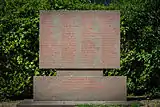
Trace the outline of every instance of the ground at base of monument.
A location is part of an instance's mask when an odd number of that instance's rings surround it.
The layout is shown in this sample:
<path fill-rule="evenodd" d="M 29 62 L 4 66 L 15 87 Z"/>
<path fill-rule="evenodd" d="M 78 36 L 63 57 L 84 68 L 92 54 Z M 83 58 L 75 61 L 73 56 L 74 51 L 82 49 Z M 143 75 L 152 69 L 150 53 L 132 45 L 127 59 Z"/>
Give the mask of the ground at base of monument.
<path fill-rule="evenodd" d="M 77 106 L 74 107 L 160 107 L 160 99 L 152 99 L 148 100 L 140 98 L 136 99 L 131 99 L 130 98 L 129 103 L 130 101 L 135 102 L 130 105 L 120 105 L 114 104 L 114 102 L 110 105 L 108 104 L 104 105 L 102 104 L 98 104 L 94 105 L 96 104 L 91 105 L 81 104 Z M 17 103 L 19 107 L 27 107 L 27 105 L 25 106 L 19 106 L 23 104 L 21 103 L 24 103 L 24 100 L 19 100 L 15 101 L 10 101 L 4 102 L 0 102 L 0 107 L 17 107 Z M 52 107 L 56 107 L 53 105 L 49 106 Z M 139 106 L 139 102 L 141 105 L 142 106 Z M 28 107 L 32 107 L 34 106 L 30 106 Z M 38 107 L 38 106 L 39 105 L 35 106 Z M 32 100 L 27 100 L 30 101 Z"/>
<path fill-rule="evenodd" d="M 25 100 L 23 101 L 16 106 L 19 107 L 79 107 L 79 106 L 83 107 L 83 106 L 87 107 L 87 105 L 89 106 L 96 105 L 100 107 L 102 107 L 98 105 L 100 105 L 105 106 L 103 105 L 108 105 L 107 107 L 111 107 L 109 105 L 117 105 L 116 107 L 120 107 L 118 105 L 122 105 L 121 107 L 127 107 L 133 104 L 134 103 L 135 105 L 135 103 L 140 105 L 140 103 L 136 101 L 39 101 L 29 100 Z"/>

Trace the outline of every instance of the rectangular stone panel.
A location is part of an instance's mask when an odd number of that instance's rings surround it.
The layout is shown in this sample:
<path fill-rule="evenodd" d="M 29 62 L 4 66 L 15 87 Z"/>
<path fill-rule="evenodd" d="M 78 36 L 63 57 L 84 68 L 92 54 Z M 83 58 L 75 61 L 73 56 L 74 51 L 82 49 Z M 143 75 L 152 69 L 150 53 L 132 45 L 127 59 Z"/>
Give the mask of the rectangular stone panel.
<path fill-rule="evenodd" d="M 106 11 L 102 10 L 104 11 L 41 11 L 40 16 L 40 50 L 39 55 L 40 53 L 39 67 L 42 68 L 67 68 L 71 69 L 76 68 L 74 69 L 85 68 L 94 68 L 98 69 L 105 68 L 119 68 L 120 66 L 120 12 L 118 11 Z"/>
<path fill-rule="evenodd" d="M 34 100 L 37 101 L 125 101 L 126 99 L 127 94 L 126 83 L 126 77 L 122 76 L 111 76 L 107 77 L 93 76 L 75 76 L 77 77 L 63 76 L 65 77 L 60 76 L 54 77 L 56 76 L 51 76 L 47 77 L 43 76 L 36 76 L 38 77 L 34 77 Z"/>

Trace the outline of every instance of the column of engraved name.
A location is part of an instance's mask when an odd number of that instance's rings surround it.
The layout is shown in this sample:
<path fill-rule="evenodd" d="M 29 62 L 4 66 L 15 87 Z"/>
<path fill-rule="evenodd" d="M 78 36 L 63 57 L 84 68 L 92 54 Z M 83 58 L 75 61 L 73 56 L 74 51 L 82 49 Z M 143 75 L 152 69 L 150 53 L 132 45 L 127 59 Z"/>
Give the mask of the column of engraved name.
<path fill-rule="evenodd" d="M 94 41 L 93 41 L 95 34 L 94 36 L 92 27 L 93 23 L 92 18 L 86 17 L 86 14 L 82 15 L 83 22 L 82 20 L 83 27 L 81 39 L 82 40 L 81 43 L 81 57 L 82 63 L 86 63 L 88 65 L 93 65 L 95 54 L 96 56 L 96 50 L 95 46 L 96 48 Z"/>
<path fill-rule="evenodd" d="M 117 61 L 117 57 L 118 51 L 117 53 L 118 46 L 117 42 L 118 43 L 117 39 L 118 41 L 118 36 L 117 31 L 116 31 L 118 26 L 115 26 L 114 23 L 116 20 L 115 21 L 115 16 L 114 14 L 111 16 L 108 15 L 108 17 L 104 19 L 101 20 L 103 20 L 103 24 L 102 25 L 101 23 L 102 29 L 103 27 L 102 32 L 107 32 L 107 34 L 103 36 L 102 42 L 103 46 L 102 53 L 102 60 L 105 65 L 106 63 L 108 67 L 113 67 L 114 64 L 115 66 L 115 63 L 120 63 Z"/>
<path fill-rule="evenodd" d="M 40 49 L 40 58 L 44 60 L 40 62 L 40 64 L 44 62 L 43 61 L 47 60 L 47 62 L 52 62 L 53 61 L 51 57 L 52 57 L 54 52 L 53 51 L 53 47 L 55 50 L 54 46 L 54 42 L 55 44 L 53 37 L 53 29 L 54 27 L 52 23 L 53 18 L 52 20 L 52 14 L 46 13 L 48 14 L 44 13 L 41 13 L 41 18 L 40 22 L 41 20 L 40 24 L 41 28 L 40 29 L 40 46 L 41 44 Z M 51 63 L 47 64 L 49 65 Z"/>
<path fill-rule="evenodd" d="M 61 49 L 61 53 L 62 63 L 72 63 L 72 65 L 75 61 L 76 46 L 76 42 L 75 33 L 72 27 L 73 27 L 71 20 L 72 22 L 72 20 L 70 16 L 66 14 L 67 15 L 62 16 L 64 15 L 61 16 L 61 21 L 63 24 L 62 33 L 61 44 L 62 42 Z"/>

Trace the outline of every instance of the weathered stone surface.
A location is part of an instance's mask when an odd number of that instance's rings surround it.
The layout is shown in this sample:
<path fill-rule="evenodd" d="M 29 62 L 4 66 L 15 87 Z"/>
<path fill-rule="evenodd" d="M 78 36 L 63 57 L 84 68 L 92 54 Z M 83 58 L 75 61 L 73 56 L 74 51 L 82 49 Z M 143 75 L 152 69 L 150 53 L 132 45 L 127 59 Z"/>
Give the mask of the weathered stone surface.
<path fill-rule="evenodd" d="M 49 11 L 45 12 L 40 13 L 40 60 L 39 64 L 40 68 L 96 68 L 119 68 L 120 66 L 120 12 L 118 11 L 63 11 Z"/>
<path fill-rule="evenodd" d="M 103 76 L 103 71 L 101 70 L 57 70 L 57 75 L 55 76 Z"/>
<path fill-rule="evenodd" d="M 46 76 L 48 77 L 42 76 L 37 76 L 39 77 L 34 77 L 34 100 L 39 101 L 74 101 L 72 100 L 77 101 L 125 101 L 126 99 L 126 90 L 127 92 L 126 85 L 126 77 L 122 76 L 114 76 L 104 77 L 100 77 L 78 76 L 74 77 L 64 76 L 65 77 L 59 76 L 56 77 L 52 76 Z"/>

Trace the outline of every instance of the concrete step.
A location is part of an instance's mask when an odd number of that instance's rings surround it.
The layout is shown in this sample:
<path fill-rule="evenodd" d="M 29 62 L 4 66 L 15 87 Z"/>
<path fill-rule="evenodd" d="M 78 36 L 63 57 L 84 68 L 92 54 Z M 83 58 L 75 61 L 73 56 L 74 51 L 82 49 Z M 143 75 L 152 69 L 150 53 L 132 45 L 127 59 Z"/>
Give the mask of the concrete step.
<path fill-rule="evenodd" d="M 130 105 L 134 103 L 136 103 L 140 105 L 141 105 L 141 103 L 133 101 L 39 101 L 29 100 L 25 100 L 23 101 L 16 106 L 19 107 L 77 107 L 77 105 L 113 105 L 111 106 L 116 105 L 114 106 L 119 105 Z"/>

